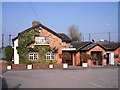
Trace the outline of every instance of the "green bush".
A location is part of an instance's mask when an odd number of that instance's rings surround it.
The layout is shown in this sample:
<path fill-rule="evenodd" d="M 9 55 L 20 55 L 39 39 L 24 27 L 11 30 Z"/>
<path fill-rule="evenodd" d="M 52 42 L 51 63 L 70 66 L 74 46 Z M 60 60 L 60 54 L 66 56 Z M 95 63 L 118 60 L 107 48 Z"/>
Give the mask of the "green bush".
<path fill-rule="evenodd" d="M 57 63 L 57 60 L 49 60 L 49 64 L 53 64 Z"/>
<path fill-rule="evenodd" d="M 6 60 L 8 61 L 12 61 L 13 53 L 13 48 L 10 46 L 6 46 L 5 49 Z"/>
<path fill-rule="evenodd" d="M 114 57 L 115 58 L 119 58 L 119 54 L 115 54 Z"/>
<path fill-rule="evenodd" d="M 85 53 L 81 54 L 81 57 L 80 57 L 83 62 L 83 63 L 87 63 L 87 60 L 91 58 L 89 54 Z"/>
<path fill-rule="evenodd" d="M 32 64 L 34 63 L 30 60 L 27 60 L 26 63 L 27 65 Z"/>
<path fill-rule="evenodd" d="M 38 60 L 38 63 L 45 64 L 43 63 L 48 63 L 47 60 Z"/>
<path fill-rule="evenodd" d="M 12 62 L 11 61 L 7 61 L 7 65 L 12 65 Z"/>

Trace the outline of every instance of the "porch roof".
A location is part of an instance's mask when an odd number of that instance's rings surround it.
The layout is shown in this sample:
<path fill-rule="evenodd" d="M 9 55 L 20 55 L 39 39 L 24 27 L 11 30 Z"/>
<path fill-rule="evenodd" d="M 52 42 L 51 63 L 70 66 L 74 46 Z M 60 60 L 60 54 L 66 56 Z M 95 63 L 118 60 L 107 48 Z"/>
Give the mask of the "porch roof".
<path fill-rule="evenodd" d="M 94 42 L 81 49 L 81 51 L 88 51 L 98 45 L 99 46 L 103 48 L 104 49 L 106 48 L 102 46 L 98 43 Z"/>
<path fill-rule="evenodd" d="M 76 48 L 76 51 L 80 50 L 85 47 L 91 43 L 93 42 L 79 42 L 75 41 L 70 43 L 72 44 L 70 45 L 73 45 L 73 48 Z"/>

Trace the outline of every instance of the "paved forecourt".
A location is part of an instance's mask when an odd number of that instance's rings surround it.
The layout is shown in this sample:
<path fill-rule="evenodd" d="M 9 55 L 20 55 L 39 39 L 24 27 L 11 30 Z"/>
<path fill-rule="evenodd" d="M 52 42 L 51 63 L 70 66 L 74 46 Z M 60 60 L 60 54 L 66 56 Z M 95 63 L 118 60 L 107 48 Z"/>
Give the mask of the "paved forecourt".
<path fill-rule="evenodd" d="M 118 88 L 118 68 L 116 67 L 98 67 L 100 68 L 97 67 L 93 68 L 88 68 L 70 69 L 66 70 L 62 69 L 48 69 L 30 70 L 15 70 L 7 71 L 5 74 L 4 72 L 4 77 L 7 83 L 8 88 Z"/>

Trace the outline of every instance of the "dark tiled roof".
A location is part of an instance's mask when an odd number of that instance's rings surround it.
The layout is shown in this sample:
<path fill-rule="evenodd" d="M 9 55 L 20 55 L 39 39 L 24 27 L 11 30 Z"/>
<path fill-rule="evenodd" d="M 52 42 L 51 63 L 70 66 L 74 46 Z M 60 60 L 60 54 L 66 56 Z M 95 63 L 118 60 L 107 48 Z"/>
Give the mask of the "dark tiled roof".
<path fill-rule="evenodd" d="M 40 22 L 40 24 L 34 27 L 29 28 L 19 33 L 20 34 L 30 31 L 32 29 L 39 28 L 40 27 L 45 29 L 49 32 L 55 35 L 60 38 L 61 38 L 58 34 L 49 28 L 48 28 L 42 24 Z"/>
<path fill-rule="evenodd" d="M 113 51 L 119 47 L 120 47 L 120 43 L 111 43 L 105 42 L 107 43 L 92 43 L 81 49 L 83 51 L 87 51 L 93 48 L 97 45 L 101 47 L 107 51 L 108 50 L 113 50 Z"/>
<path fill-rule="evenodd" d="M 84 51 L 87 51 L 91 49 L 97 45 L 97 43 L 91 43 L 85 47 L 80 50 Z"/>
<path fill-rule="evenodd" d="M 118 48 L 119 46 L 120 48 L 120 43 L 110 42 L 112 43 L 98 43 L 102 46 L 107 50 L 114 50 Z"/>
<path fill-rule="evenodd" d="M 76 48 L 77 51 L 85 47 L 91 43 L 92 42 L 79 42 L 75 41 L 70 43 L 72 44 L 70 45 L 73 45 L 73 48 Z"/>
<path fill-rule="evenodd" d="M 71 42 L 72 41 L 66 34 L 62 33 L 58 33 L 58 34 L 61 38 L 63 42 Z"/>
<path fill-rule="evenodd" d="M 60 38 L 64 40 L 64 38 L 63 38 L 58 34 L 49 28 L 48 28 L 42 24 L 39 24 L 39 25 L 32 27 L 29 28 L 19 33 L 17 37 L 12 39 L 13 41 L 18 38 L 19 35 L 29 31 L 32 29 L 39 28 L 40 27 L 45 29 L 49 32 Z M 66 40 L 69 38 L 65 39 Z"/>

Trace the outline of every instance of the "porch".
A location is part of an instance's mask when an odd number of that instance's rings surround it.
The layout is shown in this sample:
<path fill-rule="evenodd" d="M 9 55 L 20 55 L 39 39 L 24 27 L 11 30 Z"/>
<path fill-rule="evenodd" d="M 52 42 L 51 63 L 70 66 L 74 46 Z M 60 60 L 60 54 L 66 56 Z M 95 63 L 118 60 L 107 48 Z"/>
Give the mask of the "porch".
<path fill-rule="evenodd" d="M 61 52 L 63 53 L 62 63 L 68 63 L 69 66 L 82 66 L 83 60 L 82 62 L 81 57 L 82 53 L 78 52 L 70 51 L 65 51 Z M 107 65 L 106 64 L 106 59 L 103 58 L 103 52 L 101 51 L 90 51 L 92 52 L 88 55 L 91 57 L 87 60 L 88 67 L 101 66 Z"/>

